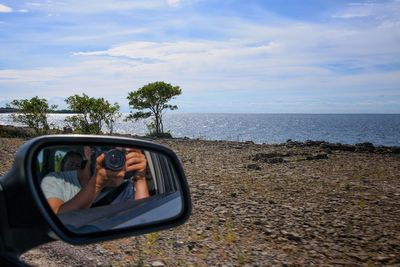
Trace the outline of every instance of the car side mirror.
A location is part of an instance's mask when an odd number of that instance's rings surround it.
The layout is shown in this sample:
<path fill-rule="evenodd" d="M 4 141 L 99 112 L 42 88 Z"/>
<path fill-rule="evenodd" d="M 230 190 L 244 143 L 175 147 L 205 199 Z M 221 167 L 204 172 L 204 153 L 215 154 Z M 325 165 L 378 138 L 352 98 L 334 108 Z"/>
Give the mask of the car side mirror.
<path fill-rule="evenodd" d="M 147 141 L 127 138 L 83 135 L 40 136 L 24 144 L 18 151 L 12 170 L 4 177 L 0 177 L 0 183 L 5 193 L 9 187 L 25 187 L 38 212 L 47 224 L 50 236 L 54 239 L 60 239 L 73 244 L 84 244 L 127 236 L 142 234 L 173 227 L 182 224 L 189 218 L 191 210 L 191 200 L 188 186 L 181 163 L 175 153 L 167 147 Z M 6 205 L 8 199 L 13 197 L 6 193 Z M 9 200 L 15 206 L 18 200 Z M 7 215 L 12 219 L 13 212 Z M 30 223 L 25 223 L 27 228 Z"/>

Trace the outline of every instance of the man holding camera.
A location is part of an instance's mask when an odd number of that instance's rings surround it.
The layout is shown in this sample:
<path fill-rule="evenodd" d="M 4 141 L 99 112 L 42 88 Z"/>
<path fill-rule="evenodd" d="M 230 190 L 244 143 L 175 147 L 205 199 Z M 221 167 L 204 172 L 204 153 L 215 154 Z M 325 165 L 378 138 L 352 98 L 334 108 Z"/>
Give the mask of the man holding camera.
<path fill-rule="evenodd" d="M 44 193 L 51 208 L 56 214 L 71 211 L 82 209 L 89 208 L 100 198 L 104 197 L 107 192 L 103 192 L 106 188 L 117 189 L 123 187 L 123 182 L 127 184 L 112 203 L 114 203 L 129 199 L 139 199 L 148 197 L 149 193 L 146 180 L 146 175 L 147 161 L 144 154 L 138 149 L 125 148 L 127 149 L 113 149 L 113 151 L 100 153 L 94 157 L 94 168 L 93 175 L 90 169 L 90 163 L 77 170 L 65 172 L 57 172 L 48 174 L 42 181 L 41 186 Z M 133 182 L 123 181 L 128 172 L 135 172 Z M 84 153 L 87 160 L 91 158 L 92 152 L 89 147 L 84 147 Z"/>

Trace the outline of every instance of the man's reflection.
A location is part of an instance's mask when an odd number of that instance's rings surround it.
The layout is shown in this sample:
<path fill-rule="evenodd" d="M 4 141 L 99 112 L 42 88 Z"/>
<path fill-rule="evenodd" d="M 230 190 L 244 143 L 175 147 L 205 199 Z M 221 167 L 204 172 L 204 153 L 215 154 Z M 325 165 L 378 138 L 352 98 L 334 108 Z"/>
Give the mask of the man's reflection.
<path fill-rule="evenodd" d="M 68 152 L 61 162 L 61 172 L 53 172 L 46 175 L 42 181 L 41 186 L 44 193 L 50 206 L 56 214 L 71 211 L 88 208 L 99 203 L 115 204 L 130 199 L 139 199 L 148 197 L 149 193 L 146 180 L 147 161 L 145 156 L 139 149 L 125 148 L 115 148 L 113 152 L 104 151 L 98 152 L 85 145 L 83 152 L 84 155 L 78 152 Z M 122 154 L 123 164 L 118 167 L 118 162 L 122 160 L 117 156 Z M 124 179 L 131 173 L 134 173 L 132 179 Z"/>
<path fill-rule="evenodd" d="M 88 161 L 84 160 L 80 152 L 70 151 L 66 153 L 61 162 L 61 171 L 70 171 L 75 170 L 84 169 L 87 162 Z"/>

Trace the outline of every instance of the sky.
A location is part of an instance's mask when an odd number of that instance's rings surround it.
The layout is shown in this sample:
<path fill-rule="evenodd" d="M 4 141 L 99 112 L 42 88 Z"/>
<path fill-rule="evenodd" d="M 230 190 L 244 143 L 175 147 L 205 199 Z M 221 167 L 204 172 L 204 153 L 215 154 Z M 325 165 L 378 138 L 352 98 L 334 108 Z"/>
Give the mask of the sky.
<path fill-rule="evenodd" d="M 0 0 L 0 107 L 13 100 L 39 96 L 66 109 L 65 98 L 72 95 L 85 93 L 90 96 L 101 97 L 120 104 L 122 112 L 129 112 L 127 94 L 153 81 L 163 81 L 182 88 L 183 93 L 171 101 L 180 108 L 175 112 L 240 113 L 400 113 L 400 0 L 358 1 L 337 0 L 333 1 L 307 0 L 250 0 L 244 1 L 220 0 L 106 0 L 36 1 Z"/>

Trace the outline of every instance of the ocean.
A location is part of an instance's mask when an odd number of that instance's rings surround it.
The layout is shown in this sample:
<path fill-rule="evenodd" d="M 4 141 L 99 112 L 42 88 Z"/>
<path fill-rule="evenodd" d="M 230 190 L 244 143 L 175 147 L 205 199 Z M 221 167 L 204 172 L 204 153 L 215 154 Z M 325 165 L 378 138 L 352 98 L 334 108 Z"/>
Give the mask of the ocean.
<path fill-rule="evenodd" d="M 216 113 L 175 113 L 171 112 L 164 115 L 164 131 L 170 131 L 174 137 L 185 137 L 211 140 L 252 141 L 256 143 L 282 143 L 289 139 L 297 141 L 314 140 L 320 140 L 350 144 L 370 142 L 375 145 L 400 146 L 400 114 L 248 114 Z M 114 131 L 119 133 L 128 134 L 145 135 L 147 131 L 146 121 L 132 122 L 124 122 L 122 118 L 114 125 Z M 49 121 L 59 128 L 66 125 L 64 121 L 66 114 L 49 114 Z M 0 125 L 17 125 L 12 122 L 7 114 L 0 114 Z"/>

